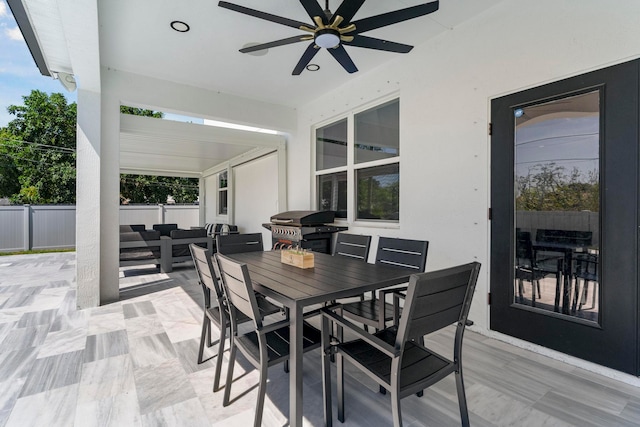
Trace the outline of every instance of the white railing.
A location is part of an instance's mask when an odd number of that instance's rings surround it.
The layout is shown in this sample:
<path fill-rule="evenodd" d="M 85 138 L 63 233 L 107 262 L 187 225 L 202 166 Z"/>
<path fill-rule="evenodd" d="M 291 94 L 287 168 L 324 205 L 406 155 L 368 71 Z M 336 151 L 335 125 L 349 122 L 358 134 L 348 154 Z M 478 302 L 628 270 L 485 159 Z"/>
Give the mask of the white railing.
<path fill-rule="evenodd" d="M 75 205 L 21 205 L 17 206 L 0 206 L 0 252 L 5 252 L 47 249 L 71 249 L 75 247 L 75 238 L 76 210 Z M 199 225 L 199 207 L 195 205 L 161 205 L 132 205 L 120 206 L 120 224 L 145 224 L 146 228 L 151 228 L 153 224 L 176 223 L 179 228 L 188 228 Z"/>

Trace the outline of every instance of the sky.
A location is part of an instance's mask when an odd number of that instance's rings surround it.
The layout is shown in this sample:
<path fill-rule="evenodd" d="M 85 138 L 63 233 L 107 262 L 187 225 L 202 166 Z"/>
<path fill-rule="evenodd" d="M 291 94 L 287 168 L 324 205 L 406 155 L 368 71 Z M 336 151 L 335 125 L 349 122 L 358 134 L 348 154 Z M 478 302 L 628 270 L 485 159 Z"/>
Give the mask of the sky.
<path fill-rule="evenodd" d="M 76 92 L 70 93 L 57 81 L 51 77 L 41 75 L 33 59 L 18 27 L 5 0 L 0 0 L 0 127 L 5 127 L 14 117 L 7 113 L 7 106 L 12 105 L 23 105 L 23 97 L 29 95 L 32 89 L 37 89 L 47 93 L 62 93 L 69 103 L 77 101 Z"/>

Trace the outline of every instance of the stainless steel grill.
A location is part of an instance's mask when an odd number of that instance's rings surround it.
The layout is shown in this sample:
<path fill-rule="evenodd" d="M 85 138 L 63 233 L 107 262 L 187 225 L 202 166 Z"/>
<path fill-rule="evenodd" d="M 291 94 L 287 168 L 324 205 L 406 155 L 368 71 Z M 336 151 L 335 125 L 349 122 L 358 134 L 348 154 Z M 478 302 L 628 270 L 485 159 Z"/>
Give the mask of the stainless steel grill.
<path fill-rule="evenodd" d="M 272 246 L 277 249 L 278 248 L 291 246 L 304 248 L 318 252 L 331 253 L 331 242 L 333 234 L 337 232 L 347 230 L 348 227 L 332 225 L 335 218 L 335 212 L 331 211 L 289 211 L 275 215 L 271 217 L 271 222 L 262 225 L 272 232 Z"/>

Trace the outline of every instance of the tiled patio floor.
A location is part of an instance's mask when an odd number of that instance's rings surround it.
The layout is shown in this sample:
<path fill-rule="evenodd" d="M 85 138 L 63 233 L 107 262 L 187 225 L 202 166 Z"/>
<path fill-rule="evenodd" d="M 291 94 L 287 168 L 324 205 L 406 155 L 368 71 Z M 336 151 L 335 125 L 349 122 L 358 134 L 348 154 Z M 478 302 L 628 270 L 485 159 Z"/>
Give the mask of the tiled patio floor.
<path fill-rule="evenodd" d="M 169 275 L 128 270 L 121 273 L 122 301 L 82 312 L 75 309 L 75 253 L 59 253 L 0 257 L 0 426 L 247 426 L 252 424 L 258 376 L 248 363 L 240 359 L 242 368 L 236 368 L 232 394 L 236 401 L 226 409 L 222 405 L 222 392 L 212 393 L 213 360 L 197 366 L 196 361 L 202 315 L 200 290 L 190 265 L 176 269 Z M 640 426 L 640 389 L 468 331 L 465 339 L 464 359 L 466 386 L 472 426 Z M 459 426 L 454 378 L 447 378 L 419 398 L 412 396 L 402 401 L 405 426 Z M 347 376 L 346 426 L 391 426 L 389 397 L 377 393 L 377 386 L 361 376 Z M 320 368 L 320 351 L 305 354 L 304 367 L 305 424 L 316 426 L 323 425 Z M 280 366 L 270 369 L 264 424 L 270 426 L 286 426 L 288 410 L 288 378 Z M 452 330 L 430 337 L 433 346 L 448 351 Z"/>

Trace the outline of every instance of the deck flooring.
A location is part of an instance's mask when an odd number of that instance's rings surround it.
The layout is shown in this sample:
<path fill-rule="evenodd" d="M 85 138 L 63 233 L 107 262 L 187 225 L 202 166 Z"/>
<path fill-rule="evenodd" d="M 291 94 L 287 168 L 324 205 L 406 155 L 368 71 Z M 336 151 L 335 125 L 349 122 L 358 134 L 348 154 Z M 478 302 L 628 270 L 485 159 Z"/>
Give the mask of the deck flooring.
<path fill-rule="evenodd" d="M 196 361 L 202 317 L 201 292 L 192 266 L 178 267 L 169 275 L 139 268 L 121 270 L 121 301 L 97 308 L 79 311 L 75 307 L 75 253 L 0 256 L 0 427 L 53 426 L 244 426 L 252 424 L 258 374 L 240 355 L 232 390 L 233 405 L 222 407 L 222 391 L 212 393 L 214 359 L 198 365 Z M 472 426 L 640 426 L 640 388 L 468 331 L 463 352 L 467 396 Z M 451 376 L 426 391 L 423 398 L 412 396 L 402 400 L 404 426 L 455 426 L 460 424 L 454 380 Z M 390 398 L 377 392 L 377 386 L 364 376 L 350 369 L 346 379 L 346 426 L 391 426 Z M 316 350 L 304 356 L 304 423 L 310 426 L 323 426 L 320 366 L 320 351 Z M 288 377 L 280 366 L 270 369 L 263 423 L 267 426 L 287 426 L 288 402 Z M 434 348 L 450 355 L 453 328 L 429 337 L 427 341 Z M 212 358 L 217 347 L 211 347 L 208 352 Z"/>

